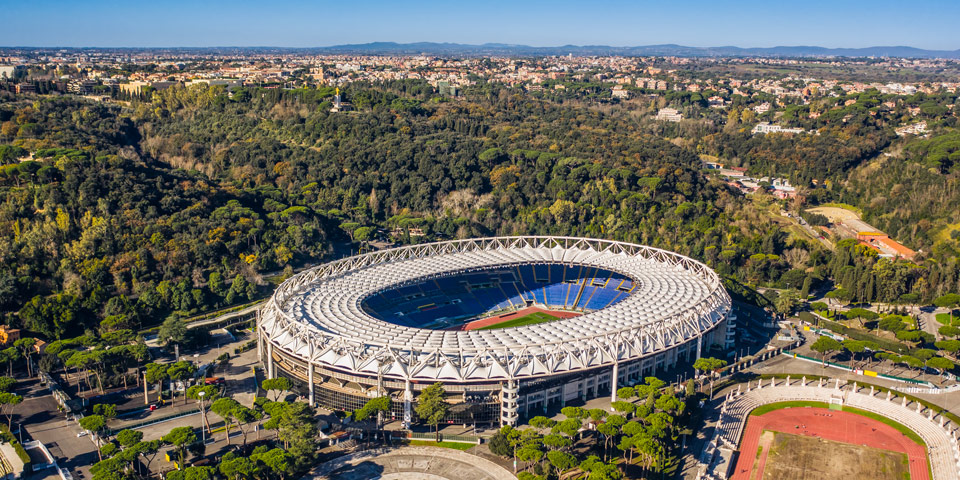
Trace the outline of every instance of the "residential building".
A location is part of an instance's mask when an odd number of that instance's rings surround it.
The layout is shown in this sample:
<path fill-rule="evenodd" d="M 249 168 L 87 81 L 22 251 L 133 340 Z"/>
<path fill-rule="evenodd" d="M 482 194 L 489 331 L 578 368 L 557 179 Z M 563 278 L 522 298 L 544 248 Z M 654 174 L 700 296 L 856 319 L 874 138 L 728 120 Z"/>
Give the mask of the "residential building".
<path fill-rule="evenodd" d="M 661 108 L 656 115 L 656 120 L 666 121 L 673 122 L 680 122 L 682 119 L 682 115 L 677 109 L 671 108 Z"/>

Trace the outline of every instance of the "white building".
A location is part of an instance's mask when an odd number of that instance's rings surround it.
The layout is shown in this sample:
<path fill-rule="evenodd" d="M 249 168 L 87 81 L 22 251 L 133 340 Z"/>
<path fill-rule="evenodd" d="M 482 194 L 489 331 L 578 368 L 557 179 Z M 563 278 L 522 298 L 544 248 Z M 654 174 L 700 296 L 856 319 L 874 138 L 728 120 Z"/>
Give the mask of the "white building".
<path fill-rule="evenodd" d="M 895 131 L 898 136 L 902 136 L 910 134 L 913 135 L 921 135 L 927 131 L 927 126 L 925 121 L 921 121 L 921 122 L 914 124 L 897 128 Z"/>
<path fill-rule="evenodd" d="M 759 122 L 752 130 L 752 134 L 785 133 L 790 133 L 797 134 L 804 133 L 804 130 L 800 128 L 785 128 L 779 125 L 773 125 L 768 122 Z"/>
<path fill-rule="evenodd" d="M 18 69 L 23 68 L 18 65 L 0 65 L 0 79 L 12 79 Z"/>
<path fill-rule="evenodd" d="M 674 122 L 679 122 L 682 120 L 682 116 L 677 109 L 671 108 L 661 108 L 658 112 L 655 118 L 658 120 Z"/>

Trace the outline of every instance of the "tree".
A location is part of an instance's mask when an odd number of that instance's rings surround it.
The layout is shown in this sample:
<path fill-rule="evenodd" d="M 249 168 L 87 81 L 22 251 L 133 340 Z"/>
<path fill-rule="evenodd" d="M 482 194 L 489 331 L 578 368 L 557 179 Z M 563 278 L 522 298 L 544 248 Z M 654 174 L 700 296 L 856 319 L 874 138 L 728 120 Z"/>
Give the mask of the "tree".
<path fill-rule="evenodd" d="M 852 308 L 845 312 L 844 311 L 844 316 L 849 319 L 853 319 L 854 318 L 858 320 L 861 326 L 863 326 L 864 320 L 873 320 L 879 317 L 878 313 L 862 308 Z"/>
<path fill-rule="evenodd" d="M 905 329 L 907 325 L 903 323 L 899 316 L 892 315 L 881 319 L 878 323 L 878 327 L 879 329 L 891 332 L 897 332 Z"/>
<path fill-rule="evenodd" d="M 935 342 L 935 346 L 939 349 L 948 352 L 952 354 L 956 354 L 960 349 L 960 340 L 944 340 Z"/>
<path fill-rule="evenodd" d="M 271 379 L 267 379 L 262 382 L 262 388 L 268 392 L 274 392 L 274 401 L 278 401 L 281 394 L 291 389 L 292 385 L 291 380 L 285 377 L 278 377 Z"/>
<path fill-rule="evenodd" d="M 233 413 L 234 420 L 243 437 L 243 445 L 246 445 L 247 441 L 247 432 L 242 426 L 260 418 L 260 413 L 252 409 L 242 405 L 241 405 L 234 410 Z"/>
<path fill-rule="evenodd" d="M 839 351 L 842 347 L 839 341 L 827 336 L 821 336 L 810 346 L 811 350 L 821 354 L 822 356 L 822 366 L 825 367 L 825 360 L 827 355 L 833 352 Z"/>
<path fill-rule="evenodd" d="M 621 414 L 631 414 L 635 411 L 635 406 L 633 403 L 624 401 L 615 401 L 617 402 L 612 402 L 611 407 L 617 412 Z"/>
<path fill-rule="evenodd" d="M 260 471 L 255 461 L 247 457 L 235 456 L 230 456 L 233 452 L 228 452 L 223 458 L 219 467 L 220 472 L 228 479 L 237 480 L 251 480 L 255 478 Z"/>
<path fill-rule="evenodd" d="M 842 343 L 842 348 L 847 351 L 851 353 L 851 368 L 855 368 L 855 361 L 857 356 L 863 353 L 866 349 L 866 342 L 850 339 L 845 339 Z"/>
<path fill-rule="evenodd" d="M 124 429 L 116 434 L 116 440 L 124 449 L 133 447 L 141 442 L 143 437 L 143 432 L 129 429 Z"/>
<path fill-rule="evenodd" d="M 952 326 L 953 320 L 952 319 L 953 309 L 957 308 L 960 304 L 960 294 L 951 293 L 939 297 L 934 300 L 934 305 L 943 308 L 947 308 L 949 313 L 950 323 Z"/>
<path fill-rule="evenodd" d="M 577 466 L 578 465 L 576 457 L 569 453 L 558 451 L 551 451 L 547 453 L 547 458 L 550 464 L 555 468 L 556 468 L 561 475 L 568 470 Z"/>
<path fill-rule="evenodd" d="M 927 360 L 925 364 L 928 367 L 936 369 L 941 377 L 943 376 L 944 372 L 948 370 L 952 370 L 956 366 L 953 362 L 946 358 L 937 356 L 938 357 L 933 357 Z"/>
<path fill-rule="evenodd" d="M 200 407 L 203 419 L 205 423 L 204 427 L 209 431 L 210 429 L 209 422 L 206 417 L 206 402 L 213 402 L 219 394 L 219 388 L 213 385 L 193 385 L 186 390 L 186 397 L 196 400 L 200 403 Z"/>
<path fill-rule="evenodd" d="M 195 365 L 188 361 L 179 361 L 168 366 L 166 374 L 172 380 L 183 382 L 194 374 L 197 369 Z M 187 395 L 184 395 L 184 404 L 186 404 L 187 399 Z"/>
<path fill-rule="evenodd" d="M 941 326 L 937 331 L 942 335 L 950 337 L 956 337 L 960 336 L 960 327 L 948 326 Z"/>
<path fill-rule="evenodd" d="M 19 349 L 23 357 L 26 361 L 28 376 L 33 377 L 31 362 L 33 350 L 37 340 L 33 338 L 28 337 L 19 339 L 14 342 L 14 346 Z"/>
<path fill-rule="evenodd" d="M 158 334 L 158 341 L 163 345 L 167 346 L 173 344 L 184 344 L 187 338 L 188 331 L 186 325 L 180 317 L 173 315 L 164 320 L 159 329 Z"/>
<path fill-rule="evenodd" d="M 0 392 L 10 392 L 15 386 L 18 382 L 13 378 L 4 376 L 0 378 Z"/>
<path fill-rule="evenodd" d="M 629 400 L 637 396 L 635 388 L 629 387 L 622 387 L 617 390 L 617 397 L 624 400 Z"/>
<path fill-rule="evenodd" d="M 230 430 L 231 422 L 233 421 L 235 412 L 241 405 L 235 400 L 229 397 L 224 397 L 216 400 L 212 403 L 210 409 L 212 411 L 223 419 L 225 426 L 225 436 L 227 444 L 230 445 Z"/>
<path fill-rule="evenodd" d="M 419 418 L 427 424 L 435 427 L 435 438 L 439 442 L 439 425 L 447 416 L 449 409 L 449 405 L 445 398 L 445 390 L 442 383 L 437 382 L 423 390 L 417 399 L 416 412 Z"/>
<path fill-rule="evenodd" d="M 161 439 L 166 443 L 173 445 L 175 448 L 177 456 L 177 469 L 181 471 L 184 467 L 184 463 L 186 456 L 187 447 L 197 441 L 197 437 L 192 427 L 185 426 L 183 427 L 177 427 L 173 429 Z"/>
<path fill-rule="evenodd" d="M 712 394 L 713 379 L 715 378 L 716 372 L 726 366 L 727 362 L 724 360 L 711 357 L 701 357 L 694 362 L 693 366 L 697 371 L 710 372 L 711 386 L 711 398 Z M 699 374 L 697 377 L 700 382 L 700 385 L 702 389 L 702 378 Z"/>
<path fill-rule="evenodd" d="M 150 469 L 150 465 L 159 451 L 163 441 L 158 439 L 139 443 L 131 449 L 135 454 L 143 456 L 147 460 L 146 467 L 148 472 Z"/>
<path fill-rule="evenodd" d="M 180 470 L 168 472 L 165 479 L 170 480 L 213 480 L 215 477 L 216 471 L 213 467 L 205 466 L 190 466 Z"/>
<path fill-rule="evenodd" d="M 14 347 L 10 347 L 6 349 L 0 350 L 0 361 L 6 362 L 8 366 L 8 376 L 13 376 L 12 367 L 13 363 L 20 359 L 21 356 L 19 351 Z"/>
<path fill-rule="evenodd" d="M 276 420 L 275 425 L 278 437 L 284 444 L 288 451 L 294 455 L 301 466 L 309 466 L 313 460 L 316 450 L 316 441 L 317 429 L 314 417 L 315 413 L 312 407 L 302 402 L 293 402 L 288 404 L 280 403 L 285 406 L 280 409 L 276 417 L 271 412 L 271 421 Z"/>
<path fill-rule="evenodd" d="M 154 363 L 150 363 L 145 366 L 145 383 L 156 384 L 157 386 L 158 396 L 162 391 L 162 381 L 169 379 L 168 370 L 169 365 Z M 146 391 L 146 385 L 145 387 L 144 401 L 146 405 L 149 401 Z"/>
<path fill-rule="evenodd" d="M 513 455 L 513 449 L 510 439 L 507 432 L 514 430 L 508 425 L 497 431 L 491 438 L 488 445 L 490 451 L 496 455 L 503 457 L 508 457 Z"/>
<path fill-rule="evenodd" d="M 279 476 L 280 480 L 284 480 L 285 476 L 294 472 L 294 468 L 295 458 L 291 454 L 280 448 L 275 448 L 259 456 L 259 460 L 263 462 L 274 473 Z"/>
<path fill-rule="evenodd" d="M 391 397 L 387 396 L 381 396 L 367 401 L 365 405 L 354 413 L 355 420 L 362 421 L 373 415 L 376 421 L 376 428 L 379 433 L 383 427 L 383 415 L 390 412 L 391 408 Z"/>
<path fill-rule="evenodd" d="M 8 419 L 8 429 L 10 429 L 12 424 L 12 419 L 16 406 L 20 404 L 23 400 L 22 396 L 12 393 L 4 392 L 0 394 L 0 411 Z"/>
<path fill-rule="evenodd" d="M 597 430 L 604 438 L 604 461 L 607 460 L 608 441 L 620 433 L 618 426 L 610 422 L 610 418 L 615 417 L 624 418 L 621 416 L 615 415 L 608 418 L 607 422 L 601 424 L 597 426 Z"/>
<path fill-rule="evenodd" d="M 529 425 L 537 429 L 542 433 L 543 430 L 547 430 L 551 428 L 556 425 L 556 421 L 544 416 L 535 416 L 528 421 Z"/>
<path fill-rule="evenodd" d="M 100 415 L 91 415 L 80 419 L 79 421 L 80 427 L 92 433 L 96 442 L 98 453 L 99 460 L 103 460 L 100 450 L 100 433 L 106 428 L 106 419 Z"/>

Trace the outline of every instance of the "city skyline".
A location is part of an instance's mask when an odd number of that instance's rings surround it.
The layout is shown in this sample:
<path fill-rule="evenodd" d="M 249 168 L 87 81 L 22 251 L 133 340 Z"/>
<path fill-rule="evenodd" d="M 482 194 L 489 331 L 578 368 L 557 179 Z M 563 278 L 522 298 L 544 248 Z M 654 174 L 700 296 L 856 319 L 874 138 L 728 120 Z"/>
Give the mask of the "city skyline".
<path fill-rule="evenodd" d="M 501 43 L 542 47 L 572 45 L 608 45 L 613 47 L 673 44 L 701 47 L 735 46 L 739 47 L 812 46 L 831 48 L 859 48 L 873 46 L 902 46 L 938 50 L 960 49 L 959 39 L 942 33 L 952 31 L 952 20 L 960 15 L 960 4 L 938 0 L 913 2 L 907 10 L 901 2 L 831 2 L 816 0 L 801 6 L 753 1 L 716 3 L 697 0 L 687 2 L 681 7 L 661 3 L 612 0 L 596 2 L 586 8 L 571 1 L 510 3 L 496 0 L 480 6 L 433 1 L 401 4 L 376 0 L 353 4 L 322 5 L 298 0 L 275 3 L 268 9 L 249 1 L 227 3 L 216 1 L 199 5 L 179 0 L 149 9 L 140 5 L 106 0 L 77 4 L 63 1 L 23 2 L 5 7 L 10 19 L 37 20 L 10 23 L 0 34 L 0 45 L 40 47 L 184 47 L 233 46 L 317 47 L 387 41 L 402 43 L 439 42 L 470 44 Z"/>

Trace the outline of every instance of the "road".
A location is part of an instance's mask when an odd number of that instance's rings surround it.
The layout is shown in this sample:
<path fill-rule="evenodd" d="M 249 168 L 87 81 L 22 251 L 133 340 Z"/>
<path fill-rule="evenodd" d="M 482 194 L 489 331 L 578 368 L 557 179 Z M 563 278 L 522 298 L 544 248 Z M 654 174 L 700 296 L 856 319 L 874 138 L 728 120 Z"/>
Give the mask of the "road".
<path fill-rule="evenodd" d="M 24 400 L 17 409 L 17 421 L 24 425 L 24 430 L 29 437 L 45 444 L 56 459 L 59 466 L 71 472 L 75 478 L 82 478 L 76 472 L 82 472 L 83 478 L 87 479 L 91 478 L 89 467 L 98 460 L 94 443 L 90 436 L 80 437 L 76 436 L 81 430 L 77 423 L 68 419 L 57 410 L 58 405 L 46 387 L 40 386 L 39 380 L 26 380 L 20 384 L 17 393 L 24 396 Z"/>

